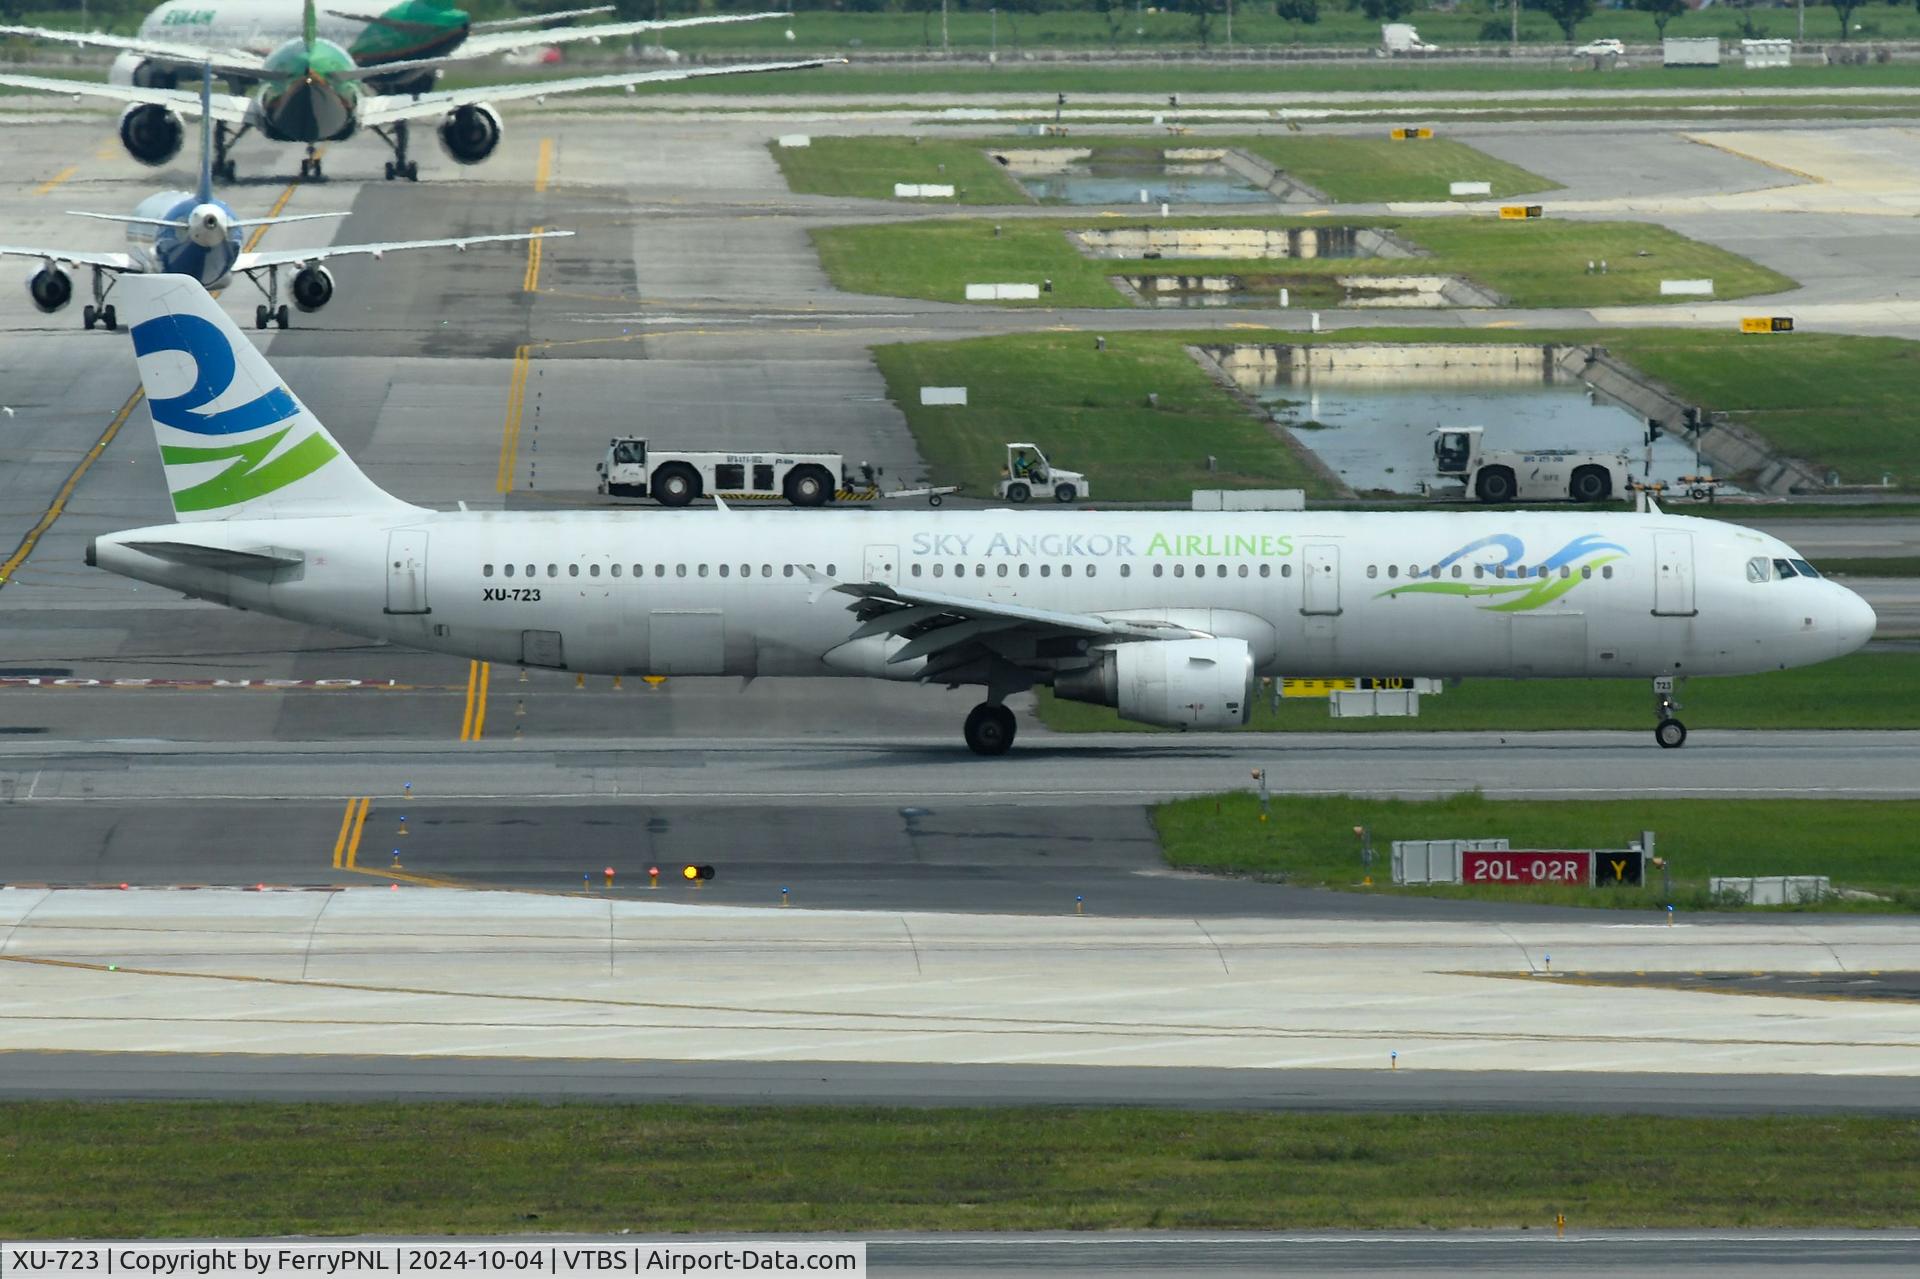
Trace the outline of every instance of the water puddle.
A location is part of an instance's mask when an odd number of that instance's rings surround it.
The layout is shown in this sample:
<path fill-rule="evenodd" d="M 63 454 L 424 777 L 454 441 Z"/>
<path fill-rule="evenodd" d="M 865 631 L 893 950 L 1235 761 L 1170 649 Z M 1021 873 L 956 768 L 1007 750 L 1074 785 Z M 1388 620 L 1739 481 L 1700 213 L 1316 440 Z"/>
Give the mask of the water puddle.
<path fill-rule="evenodd" d="M 1500 305 L 1499 296 L 1454 276 L 1369 276 L 1208 274 L 1204 275 L 1156 274 L 1111 277 L 1116 287 L 1132 304 L 1160 308 L 1213 308 L 1220 307 L 1381 309 L 1484 307 Z"/>
<path fill-rule="evenodd" d="M 1276 201 L 1262 176 L 1219 149 L 1185 148 L 1166 150 L 1144 147 L 1095 151 L 1071 148 L 1042 148 L 993 152 L 1015 181 L 1037 201 L 1050 204 L 1109 206 L 1136 204 L 1157 208 L 1158 204 L 1268 204 Z"/>

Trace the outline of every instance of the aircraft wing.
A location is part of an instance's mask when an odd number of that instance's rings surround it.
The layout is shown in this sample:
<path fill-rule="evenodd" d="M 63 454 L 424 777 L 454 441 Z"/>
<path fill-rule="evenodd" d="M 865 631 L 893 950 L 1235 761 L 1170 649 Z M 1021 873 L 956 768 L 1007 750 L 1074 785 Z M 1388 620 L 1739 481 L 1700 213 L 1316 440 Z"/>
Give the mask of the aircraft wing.
<path fill-rule="evenodd" d="M 471 23 L 470 31 L 494 31 L 517 30 L 538 26 L 548 25 L 573 18 L 615 12 L 615 5 L 607 5 L 587 8 L 551 11 L 513 18 Z"/>
<path fill-rule="evenodd" d="M 69 250 L 0 245 L 0 256 L 36 258 L 52 263 L 63 263 L 73 266 L 92 267 L 116 272 L 141 270 L 128 254 L 76 252 Z"/>
<path fill-rule="evenodd" d="M 574 235 L 572 231 L 547 231 L 537 233 L 495 234 L 437 239 L 325 246 L 312 248 L 246 252 L 239 255 L 234 264 L 234 270 L 245 272 L 280 266 L 305 265 L 340 256 L 367 255 L 378 257 L 390 252 L 432 248 L 452 248 L 463 251 L 470 246 L 489 243 L 520 242 L 534 239 L 563 238 Z"/>
<path fill-rule="evenodd" d="M 365 127 L 440 115 L 459 107 L 538 98 L 597 89 L 627 87 L 714 76 L 805 69 L 845 61 L 839 58 L 801 61 L 668 69 L 539 82 L 477 87 L 418 95 L 383 95 L 362 99 L 358 122 Z M 0 77 L 0 84 L 17 82 L 21 77 Z"/>
<path fill-rule="evenodd" d="M 201 95 L 193 91 L 118 85 L 64 78 L 0 74 L 0 85 L 53 94 L 99 97 L 122 102 L 165 106 L 186 117 L 197 118 L 201 115 Z M 242 96 L 216 93 L 211 95 L 210 115 L 217 121 L 233 124 L 244 124 L 249 121 L 253 100 Z"/>
<path fill-rule="evenodd" d="M 0 36 L 15 36 L 137 53 L 164 60 L 201 66 L 211 62 L 214 71 L 220 75 L 238 78 L 257 77 L 264 71 L 265 58 L 246 50 L 216 50 L 189 44 L 99 33 L 87 33 L 14 25 L 0 25 Z"/>
<path fill-rule="evenodd" d="M 998 600 L 958 597 L 887 583 L 837 583 L 814 570 L 805 570 L 819 595 L 832 590 L 855 598 L 848 607 L 860 620 L 848 641 L 879 635 L 898 636 L 909 641 L 887 657 L 890 665 L 924 657 L 927 664 L 920 678 L 932 680 L 995 651 L 995 638 L 1019 630 L 1043 637 L 1112 641 L 1183 639 L 1195 637 L 1196 632 L 1171 624 L 1035 608 Z"/>
<path fill-rule="evenodd" d="M 459 47 L 455 56 L 465 59 L 477 58 L 524 49 L 574 42 L 621 38 L 633 35 L 689 27 L 790 17 L 787 13 L 771 11 L 751 14 L 713 15 L 676 19 L 640 21 L 573 27 L 510 31 L 491 31 L 470 35 Z M 557 15 L 540 15 L 544 21 Z"/>

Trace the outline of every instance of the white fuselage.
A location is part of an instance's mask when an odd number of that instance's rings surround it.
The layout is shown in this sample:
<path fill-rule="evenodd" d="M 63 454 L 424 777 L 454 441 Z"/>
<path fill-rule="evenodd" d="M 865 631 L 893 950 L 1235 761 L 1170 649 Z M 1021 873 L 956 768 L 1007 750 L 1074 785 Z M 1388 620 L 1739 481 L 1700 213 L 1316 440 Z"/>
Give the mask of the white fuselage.
<path fill-rule="evenodd" d="M 944 596 L 1005 602 L 1064 613 L 1170 620 L 1194 630 L 1246 639 L 1261 674 L 1547 677 L 1741 674 L 1810 664 L 1853 651 L 1872 634 L 1873 612 L 1848 589 L 1812 576 L 1755 578 L 1754 563 L 1795 557 L 1778 539 L 1726 523 L 1660 515 L 1557 513 L 802 512 L 694 510 L 679 512 L 440 513 L 185 523 L 101 536 L 92 553 L 100 567 L 212 600 L 417 647 L 488 660 L 599 673 L 916 677 L 919 662 L 886 663 L 899 640 L 847 643 L 856 624 L 846 594 L 824 590 L 797 566 L 810 565 L 838 582 L 891 582 Z M 297 566 L 226 571 L 132 549 L 143 540 L 300 556 Z"/>
<path fill-rule="evenodd" d="M 263 53 L 301 35 L 302 8 L 289 0 L 165 0 L 143 19 L 138 34 L 144 39 L 191 43 L 213 49 L 243 49 Z M 367 25 L 364 21 L 342 17 L 321 5 L 316 12 L 318 37 L 349 46 Z M 385 6 L 384 0 L 375 0 L 368 12 L 376 12 Z"/>

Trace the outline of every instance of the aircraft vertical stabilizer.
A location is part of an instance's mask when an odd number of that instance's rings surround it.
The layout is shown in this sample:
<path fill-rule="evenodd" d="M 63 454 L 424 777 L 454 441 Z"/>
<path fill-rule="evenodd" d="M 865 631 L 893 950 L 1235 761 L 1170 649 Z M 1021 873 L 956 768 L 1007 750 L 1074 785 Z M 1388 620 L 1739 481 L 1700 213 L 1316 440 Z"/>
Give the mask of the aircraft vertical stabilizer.
<path fill-rule="evenodd" d="M 319 420 L 299 400 L 199 283 L 179 275 L 129 275 L 118 285 L 176 516 L 181 521 L 335 515 L 414 510 L 377 487 L 347 456 Z"/>

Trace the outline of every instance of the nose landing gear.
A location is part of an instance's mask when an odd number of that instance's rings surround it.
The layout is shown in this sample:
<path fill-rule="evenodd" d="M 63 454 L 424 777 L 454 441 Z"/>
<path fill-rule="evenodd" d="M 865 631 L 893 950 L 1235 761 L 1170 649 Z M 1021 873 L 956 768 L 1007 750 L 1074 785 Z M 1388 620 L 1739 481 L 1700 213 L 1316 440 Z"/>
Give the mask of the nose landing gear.
<path fill-rule="evenodd" d="M 972 709 L 965 722 L 964 734 L 967 745 L 977 756 L 1003 756 L 1010 749 L 1016 734 L 1016 722 L 1013 713 L 1003 705 L 994 703 L 981 703 Z"/>
<path fill-rule="evenodd" d="M 307 156 L 300 161 L 300 175 L 303 180 L 308 179 L 319 180 L 323 178 L 322 162 L 318 152 L 318 147 L 310 144 Z"/>
<path fill-rule="evenodd" d="M 1676 697 L 1678 678 L 1670 676 L 1654 677 L 1653 686 L 1656 709 L 1659 719 L 1654 733 L 1657 744 L 1664 749 L 1674 749 L 1684 745 L 1688 734 L 1686 727 L 1674 714 L 1683 707 Z"/>

